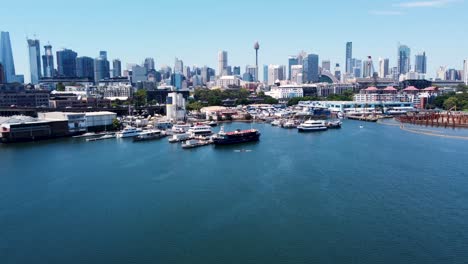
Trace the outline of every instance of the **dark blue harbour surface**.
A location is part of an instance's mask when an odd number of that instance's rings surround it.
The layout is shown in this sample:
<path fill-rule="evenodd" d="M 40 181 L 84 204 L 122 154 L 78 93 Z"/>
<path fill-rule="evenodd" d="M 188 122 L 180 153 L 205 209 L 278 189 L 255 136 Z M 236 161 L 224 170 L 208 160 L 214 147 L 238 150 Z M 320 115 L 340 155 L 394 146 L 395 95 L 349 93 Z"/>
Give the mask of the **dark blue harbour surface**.
<path fill-rule="evenodd" d="M 412 134 L 393 126 L 347 121 L 340 130 L 304 134 L 263 124 L 254 124 L 262 133 L 261 142 L 241 146 L 227 147 L 209 147 L 183 151 L 179 145 L 170 144 L 165 140 L 135 144 L 130 140 L 112 140 L 88 143 L 74 139 L 0 146 L 0 264 L 38 263 L 346 263 L 468 263 L 468 141 Z M 251 124 L 231 124 L 225 129 L 250 128 Z M 253 152 L 236 152 L 240 147 Z M 467 135 L 465 130 L 450 133 Z"/>

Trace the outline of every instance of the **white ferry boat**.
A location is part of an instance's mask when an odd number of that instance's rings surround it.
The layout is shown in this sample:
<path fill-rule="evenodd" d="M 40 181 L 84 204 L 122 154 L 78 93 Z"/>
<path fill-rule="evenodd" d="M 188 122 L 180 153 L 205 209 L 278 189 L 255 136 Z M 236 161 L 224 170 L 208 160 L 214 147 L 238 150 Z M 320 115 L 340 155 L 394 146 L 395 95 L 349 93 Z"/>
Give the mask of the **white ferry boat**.
<path fill-rule="evenodd" d="M 188 133 L 183 133 L 181 134 L 174 134 L 168 141 L 171 143 L 176 143 L 185 141 L 191 139 L 191 135 Z"/>
<path fill-rule="evenodd" d="M 301 132 L 324 131 L 328 129 L 326 122 L 322 120 L 308 120 L 301 124 L 297 127 L 299 132 Z"/>
<path fill-rule="evenodd" d="M 196 125 L 192 127 L 188 130 L 188 133 L 193 134 L 191 135 L 196 136 L 203 135 L 204 136 L 213 134 L 211 127 L 207 125 Z"/>
<path fill-rule="evenodd" d="M 171 128 L 172 132 L 177 133 L 184 133 L 188 132 L 188 130 L 192 127 L 188 124 L 176 124 Z"/>
<path fill-rule="evenodd" d="M 134 137 L 138 136 L 141 132 L 141 130 L 133 127 L 126 127 L 121 131 L 116 134 L 116 137 L 119 138 L 127 138 Z"/>

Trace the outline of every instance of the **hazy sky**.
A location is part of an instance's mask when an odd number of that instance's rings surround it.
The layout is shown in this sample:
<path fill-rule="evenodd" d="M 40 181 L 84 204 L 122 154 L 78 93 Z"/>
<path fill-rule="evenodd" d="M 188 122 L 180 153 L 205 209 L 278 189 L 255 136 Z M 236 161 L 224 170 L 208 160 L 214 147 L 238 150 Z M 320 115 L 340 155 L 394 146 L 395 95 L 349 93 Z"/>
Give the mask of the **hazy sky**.
<path fill-rule="evenodd" d="M 97 57 L 99 50 L 107 50 L 109 59 L 121 58 L 124 68 L 126 63 L 141 63 L 145 57 L 155 57 L 157 68 L 164 64 L 173 66 L 175 57 L 182 59 L 185 65 L 208 65 L 217 69 L 217 50 L 226 50 L 229 54 L 229 64 L 233 66 L 243 66 L 255 63 L 253 45 L 258 40 L 260 44 L 260 64 L 287 64 L 287 55 L 295 55 L 301 50 L 319 54 L 320 60 L 329 59 L 334 63 L 340 63 L 344 69 L 345 45 L 347 41 L 353 41 L 354 57 L 363 59 L 370 55 L 374 58 L 375 68 L 379 57 L 389 57 L 391 66 L 396 66 L 397 46 L 399 42 L 412 48 L 411 58 L 413 66 L 415 53 L 427 51 L 429 76 L 433 76 L 440 65 L 462 69 L 462 60 L 468 57 L 468 42 L 467 25 L 468 3 L 463 0 L 399 0 L 329 0 L 325 1 L 303 0 L 273 1 L 255 0 L 217 1 L 213 0 L 167 1 L 134 0 L 130 1 L 102 0 L 61 1 L 57 0 L 17 0 L 2 2 L 0 6 L 0 31 L 9 31 L 12 41 L 16 72 L 25 74 L 25 78 L 29 81 L 29 68 L 26 38 L 36 36 L 41 42 L 41 47 L 49 41 L 55 51 L 65 47 L 75 50 L 79 56 Z"/>

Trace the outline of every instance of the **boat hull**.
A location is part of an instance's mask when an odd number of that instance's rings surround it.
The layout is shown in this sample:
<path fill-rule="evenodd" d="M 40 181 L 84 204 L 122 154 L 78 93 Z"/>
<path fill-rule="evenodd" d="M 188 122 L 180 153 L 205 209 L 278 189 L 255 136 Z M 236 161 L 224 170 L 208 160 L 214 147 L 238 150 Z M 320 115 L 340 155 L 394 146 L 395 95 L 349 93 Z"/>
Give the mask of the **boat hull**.
<path fill-rule="evenodd" d="M 309 128 L 298 127 L 298 132 L 316 132 L 325 131 L 329 128 L 325 127 L 321 127 Z"/>
<path fill-rule="evenodd" d="M 221 139 L 217 138 L 213 139 L 213 143 L 218 146 L 229 145 L 233 145 L 246 143 L 251 142 L 256 142 L 260 140 L 260 133 L 255 134 L 251 135 L 235 138 L 231 138 Z"/>

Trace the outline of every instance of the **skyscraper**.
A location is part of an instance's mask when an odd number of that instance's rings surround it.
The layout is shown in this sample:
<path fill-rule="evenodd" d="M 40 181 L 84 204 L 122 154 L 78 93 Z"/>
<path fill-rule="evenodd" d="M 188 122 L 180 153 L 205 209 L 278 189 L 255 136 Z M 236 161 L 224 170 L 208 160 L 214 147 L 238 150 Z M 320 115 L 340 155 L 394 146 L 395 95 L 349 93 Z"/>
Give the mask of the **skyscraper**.
<path fill-rule="evenodd" d="M 295 83 L 298 84 L 302 84 L 303 82 L 303 66 L 301 65 L 292 65 L 291 68 L 291 73 L 290 80 Z"/>
<path fill-rule="evenodd" d="M 148 58 L 145 59 L 144 64 L 145 69 L 146 67 L 147 72 L 148 72 L 155 69 L 155 62 L 153 58 L 148 57 Z"/>
<path fill-rule="evenodd" d="M 466 59 L 465 61 L 464 59 L 463 68 L 463 80 L 466 86 L 467 84 L 468 86 L 468 59 Z"/>
<path fill-rule="evenodd" d="M 180 60 L 177 58 L 175 58 L 174 69 L 174 73 L 177 74 L 183 74 L 184 69 L 184 65 L 182 60 Z"/>
<path fill-rule="evenodd" d="M 382 59 L 384 58 L 379 58 L 379 74 L 378 74 L 380 78 L 385 78 L 390 74 L 389 69 L 389 60 L 388 58 Z"/>
<path fill-rule="evenodd" d="M 296 56 L 289 56 L 288 61 L 288 80 L 292 80 L 292 66 L 297 65 L 299 64 L 298 57 Z"/>
<path fill-rule="evenodd" d="M 331 69 L 331 64 L 330 60 L 323 60 L 322 63 L 322 70 L 326 71 L 330 71 Z"/>
<path fill-rule="evenodd" d="M 272 85 L 276 83 L 277 81 L 281 81 L 285 79 L 285 66 L 275 65 L 269 65 L 268 68 L 268 85 Z"/>
<path fill-rule="evenodd" d="M 264 65 L 263 68 L 263 81 L 266 85 L 268 82 L 268 65 Z"/>
<path fill-rule="evenodd" d="M 427 72 L 427 62 L 426 53 L 424 52 L 421 54 L 417 54 L 415 57 L 415 72 L 422 74 L 426 74 Z"/>
<path fill-rule="evenodd" d="M 354 59 L 351 60 L 352 74 L 355 78 L 360 78 L 362 75 L 362 60 L 352 58 Z"/>
<path fill-rule="evenodd" d="M 65 49 L 61 51 L 57 51 L 56 56 L 57 54 L 57 64 L 58 76 L 63 77 L 75 77 L 76 75 L 76 63 L 77 53 L 72 50 L 68 49 Z"/>
<path fill-rule="evenodd" d="M 363 76 L 364 78 L 368 78 L 373 77 L 374 69 L 372 58 L 371 56 L 368 56 L 368 59 L 364 62 L 363 67 Z"/>
<path fill-rule="evenodd" d="M 94 79 L 95 83 L 97 83 L 101 80 L 110 78 L 110 64 L 108 60 L 107 59 L 107 52 L 101 50 L 99 58 L 94 59 Z"/>
<path fill-rule="evenodd" d="M 53 56 L 52 47 L 51 45 L 46 45 L 45 47 L 44 45 L 45 52 L 43 56 L 42 55 L 43 71 L 43 76 L 49 78 L 54 77 L 55 73 L 53 72 L 55 71 L 54 66 L 54 60 Z"/>
<path fill-rule="evenodd" d="M 80 78 L 87 78 L 91 80 L 94 80 L 94 61 L 92 58 L 88 57 L 77 57 L 76 60 L 76 76 Z"/>
<path fill-rule="evenodd" d="M 308 54 L 306 58 L 305 58 L 303 62 L 304 80 L 305 83 L 311 83 L 318 82 L 319 78 L 319 56 L 315 54 Z"/>
<path fill-rule="evenodd" d="M 227 67 L 228 65 L 228 53 L 225 51 L 219 51 L 218 54 L 218 75 L 221 76 L 223 75 L 223 73 Z"/>
<path fill-rule="evenodd" d="M 6 82 L 4 68 L 2 64 L 0 62 L 0 84 L 2 84 Z"/>
<path fill-rule="evenodd" d="M 401 76 L 401 74 L 405 74 L 410 71 L 411 67 L 410 66 L 410 49 L 408 46 L 404 45 L 400 45 L 398 49 L 398 72 Z"/>
<path fill-rule="evenodd" d="M 31 77 L 30 82 L 33 84 L 38 84 L 39 80 L 42 76 L 41 71 L 41 64 L 40 45 L 39 40 L 27 39 L 29 53 L 30 75 Z"/>
<path fill-rule="evenodd" d="M 351 59 L 352 61 L 352 42 L 347 42 L 346 45 L 346 72 L 347 74 L 351 74 L 352 72 Z"/>
<path fill-rule="evenodd" d="M 113 76 L 111 77 L 120 77 L 122 76 L 121 65 L 121 61 L 118 59 L 114 59 L 113 62 Z"/>
<path fill-rule="evenodd" d="M 0 62 L 3 66 L 4 70 L 5 79 L 7 83 L 15 81 L 15 68 L 12 51 L 11 43 L 10 39 L 9 32 L 0 32 Z"/>
<path fill-rule="evenodd" d="M 341 80 L 341 73 L 340 64 L 338 63 L 336 63 L 334 70 L 334 76 L 339 80 Z"/>

